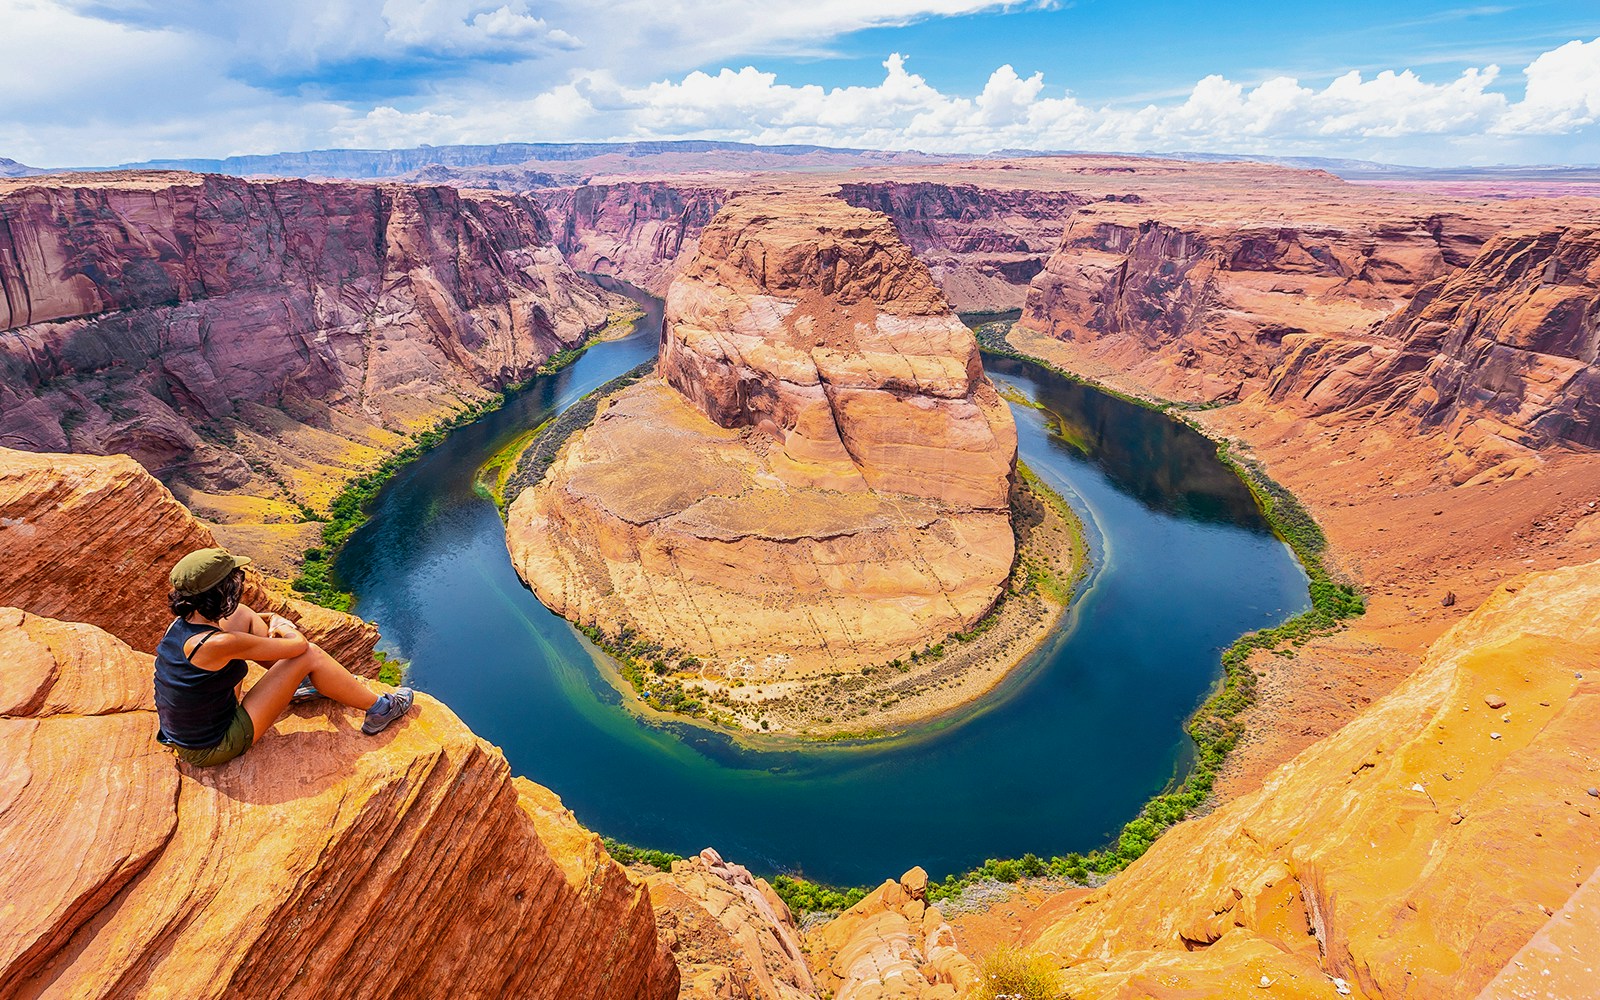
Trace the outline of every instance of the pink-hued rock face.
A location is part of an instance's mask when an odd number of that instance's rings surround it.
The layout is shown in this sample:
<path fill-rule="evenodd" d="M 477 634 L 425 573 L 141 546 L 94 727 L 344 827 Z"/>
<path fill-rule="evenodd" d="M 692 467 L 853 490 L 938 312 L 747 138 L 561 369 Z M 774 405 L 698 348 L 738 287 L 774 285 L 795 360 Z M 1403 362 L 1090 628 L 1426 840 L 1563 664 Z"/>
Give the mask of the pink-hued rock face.
<path fill-rule="evenodd" d="M 572 439 L 541 485 L 523 494 L 510 508 L 508 536 L 514 562 L 543 602 L 568 617 L 613 632 L 622 627 L 725 666 L 756 663 L 785 674 L 889 661 L 973 623 L 994 605 L 1014 555 L 1008 498 L 1017 437 L 1009 411 L 983 373 L 974 341 L 885 218 L 827 199 L 792 197 L 731 202 L 705 231 L 698 256 L 669 292 L 661 374 L 616 396 L 586 432 Z"/>
<path fill-rule="evenodd" d="M 672 182 L 628 181 L 536 192 L 533 196 L 548 214 L 554 239 L 569 262 L 579 271 L 617 276 L 656 294 L 664 294 L 681 265 L 694 257 L 700 234 L 729 196 L 727 188 L 684 180 Z"/>
<path fill-rule="evenodd" d="M 556 350 L 576 343 L 608 314 L 603 294 L 577 277 L 560 257 L 538 205 L 517 196 L 442 188 L 243 179 L 172 173 L 130 173 L 0 181 L 0 330 L 0 442 L 31 451 L 126 452 L 163 478 L 214 491 L 240 490 L 318 506 L 351 474 L 399 445 L 404 435 L 529 374 Z"/>

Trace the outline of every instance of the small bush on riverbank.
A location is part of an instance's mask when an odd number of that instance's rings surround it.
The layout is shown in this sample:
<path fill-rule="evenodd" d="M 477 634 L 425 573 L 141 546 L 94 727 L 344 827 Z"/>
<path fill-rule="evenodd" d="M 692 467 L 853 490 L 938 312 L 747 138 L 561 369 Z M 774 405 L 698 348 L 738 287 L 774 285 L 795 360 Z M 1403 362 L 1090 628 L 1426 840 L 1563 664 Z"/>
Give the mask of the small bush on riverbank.
<path fill-rule="evenodd" d="M 777 895 L 796 913 L 842 911 L 853 906 L 867 895 L 867 889 L 859 887 L 841 889 L 809 881 L 799 876 L 777 875 L 769 883 Z"/>
<path fill-rule="evenodd" d="M 347 613 L 353 604 L 353 596 L 335 586 L 331 578 L 333 558 L 348 538 L 368 520 L 367 507 L 393 476 L 403 467 L 443 441 L 450 431 L 471 422 L 505 404 L 505 395 L 497 393 L 470 405 L 416 435 L 408 445 L 388 457 L 372 471 L 348 481 L 330 505 L 327 515 L 316 518 L 322 521 L 321 545 L 305 550 L 301 571 L 290 583 L 298 595 L 318 605 Z"/>
<path fill-rule="evenodd" d="M 609 837 L 602 837 L 602 843 L 607 852 L 617 863 L 625 865 L 646 865 L 662 871 L 670 871 L 673 862 L 683 860 L 682 856 L 659 850 L 636 847 Z"/>

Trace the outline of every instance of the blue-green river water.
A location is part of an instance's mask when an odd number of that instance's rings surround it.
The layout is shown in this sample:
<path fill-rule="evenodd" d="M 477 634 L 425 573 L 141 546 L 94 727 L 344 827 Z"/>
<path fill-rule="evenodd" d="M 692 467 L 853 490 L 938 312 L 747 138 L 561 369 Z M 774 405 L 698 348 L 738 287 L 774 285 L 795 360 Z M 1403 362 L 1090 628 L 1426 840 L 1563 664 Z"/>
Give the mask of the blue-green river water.
<path fill-rule="evenodd" d="M 1269 531 L 1245 486 L 1216 459 L 1212 445 L 1180 423 L 1012 359 L 986 357 L 991 377 L 1044 407 L 1014 405 L 1022 459 L 1072 503 L 1087 525 L 1095 564 L 1088 587 L 1060 631 L 994 695 L 980 704 L 901 737 L 860 746 L 741 743 L 706 729 L 633 712 L 600 673 L 591 646 L 526 590 L 512 568 L 496 508 L 473 492 L 474 472 L 502 444 L 657 352 L 660 305 L 654 302 L 634 337 L 593 346 L 570 368 L 536 381 L 501 410 L 452 433 L 446 442 L 403 470 L 375 500 L 371 521 L 353 536 L 335 563 L 339 580 L 358 597 L 357 613 L 380 624 L 387 649 L 411 660 L 411 683 L 445 702 L 479 734 L 502 748 L 515 771 L 555 790 L 588 828 L 638 845 L 691 854 L 708 845 L 761 873 L 792 871 L 835 884 L 872 884 L 920 863 L 937 879 L 989 859 L 1097 848 L 1188 766 L 1189 741 L 1181 725 L 1220 676 L 1219 652 L 1242 632 L 1279 622 L 1308 605 L 1305 576 L 1285 545 Z"/>

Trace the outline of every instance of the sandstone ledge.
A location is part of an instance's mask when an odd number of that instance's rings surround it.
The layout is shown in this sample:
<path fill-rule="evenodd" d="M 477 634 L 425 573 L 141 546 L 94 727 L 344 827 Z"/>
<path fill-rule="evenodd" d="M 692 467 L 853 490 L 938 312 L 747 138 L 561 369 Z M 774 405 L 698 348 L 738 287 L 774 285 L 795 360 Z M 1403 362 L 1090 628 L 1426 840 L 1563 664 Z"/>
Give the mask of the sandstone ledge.
<path fill-rule="evenodd" d="M 182 767 L 155 743 L 148 657 L 99 630 L 0 608 L 0 731 L 0 875 L 9 889 L 0 925 L 0 992 L 8 996 L 338 997 L 465 996 L 668 998 L 677 996 L 677 971 L 657 945 L 648 897 L 547 790 L 511 776 L 503 757 L 434 700 L 422 695 L 411 715 L 375 739 L 360 735 L 356 713 L 324 701 L 295 709 L 242 758 L 211 770 Z"/>
<path fill-rule="evenodd" d="M 1600 562 L 1514 579 L 1435 645 L 1416 674 L 1333 737 L 1316 744 L 1270 776 L 1261 790 L 1170 831 L 1124 873 L 1077 904 L 1074 911 L 1032 931 L 1029 944 L 1059 956 L 1074 997 L 1122 996 L 1135 989 L 1153 997 L 1235 997 L 1255 990 L 1264 976 L 1282 996 L 1327 996 L 1336 976 L 1358 997 L 1473 996 L 1582 887 L 1600 862 L 1596 801 L 1585 792 L 1600 780 L 1600 688 L 1593 674 L 1600 644 Z"/>

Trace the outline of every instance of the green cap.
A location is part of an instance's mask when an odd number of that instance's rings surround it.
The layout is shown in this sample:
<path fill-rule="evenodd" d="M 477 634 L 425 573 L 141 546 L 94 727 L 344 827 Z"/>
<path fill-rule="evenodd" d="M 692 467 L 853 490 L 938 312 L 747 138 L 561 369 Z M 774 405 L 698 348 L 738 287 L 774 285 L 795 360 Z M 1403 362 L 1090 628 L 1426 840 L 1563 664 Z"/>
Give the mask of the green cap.
<path fill-rule="evenodd" d="M 208 548 L 192 552 L 182 558 L 170 573 L 171 588 L 181 596 L 191 597 L 209 590 L 223 581 L 233 570 L 250 564 L 252 560 L 247 557 L 234 556 L 222 548 Z"/>

